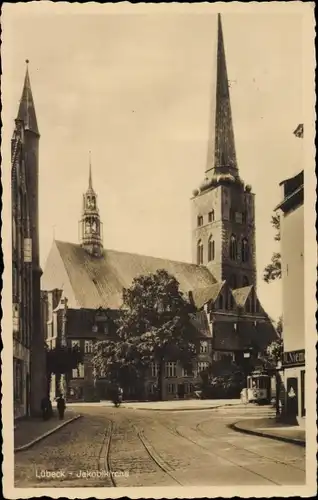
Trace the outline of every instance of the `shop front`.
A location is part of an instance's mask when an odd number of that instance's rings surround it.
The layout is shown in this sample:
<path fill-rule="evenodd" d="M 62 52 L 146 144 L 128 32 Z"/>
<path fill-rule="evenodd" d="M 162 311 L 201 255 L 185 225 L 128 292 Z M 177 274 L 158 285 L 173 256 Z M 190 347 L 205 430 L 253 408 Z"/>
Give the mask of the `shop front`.
<path fill-rule="evenodd" d="M 305 349 L 300 349 L 302 350 L 291 351 L 283 353 L 283 363 L 285 387 L 285 395 L 284 416 L 286 420 L 292 423 L 295 423 L 302 427 L 305 427 L 306 404 L 305 399 Z"/>

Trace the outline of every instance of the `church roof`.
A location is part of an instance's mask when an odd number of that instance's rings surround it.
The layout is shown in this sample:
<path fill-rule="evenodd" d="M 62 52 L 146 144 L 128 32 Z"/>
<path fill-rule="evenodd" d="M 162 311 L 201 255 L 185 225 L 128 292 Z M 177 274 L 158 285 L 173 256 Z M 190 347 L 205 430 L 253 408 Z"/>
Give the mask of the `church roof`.
<path fill-rule="evenodd" d="M 114 250 L 104 250 L 102 257 L 96 258 L 84 250 L 80 245 L 55 240 L 46 263 L 40 287 L 44 290 L 51 290 L 55 288 L 63 289 L 70 308 L 79 308 L 96 309 L 100 307 L 114 309 L 119 309 L 122 304 L 122 289 L 130 286 L 133 280 L 137 276 L 155 272 L 160 269 L 164 269 L 175 277 L 180 284 L 180 288 L 183 293 L 188 295 L 189 291 L 210 286 L 217 282 L 206 267 L 193 264 Z"/>
<path fill-rule="evenodd" d="M 225 282 L 226 281 L 218 282 L 210 285 L 192 290 L 192 298 L 194 303 L 198 309 L 202 308 L 205 304 L 211 301 L 215 301 L 217 298 Z"/>
<path fill-rule="evenodd" d="M 24 85 L 23 89 L 18 112 L 17 119 L 23 121 L 26 129 L 31 131 L 38 135 L 39 135 L 39 131 L 36 116 L 34 103 L 31 88 L 30 80 L 29 75 L 28 68 L 27 66 L 26 71 Z"/>

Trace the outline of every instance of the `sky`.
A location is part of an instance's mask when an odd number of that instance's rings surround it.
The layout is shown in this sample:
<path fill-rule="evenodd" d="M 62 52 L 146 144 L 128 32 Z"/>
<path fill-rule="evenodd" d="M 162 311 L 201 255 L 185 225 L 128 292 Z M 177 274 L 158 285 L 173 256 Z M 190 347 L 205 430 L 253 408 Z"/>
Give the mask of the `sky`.
<path fill-rule="evenodd" d="M 30 59 L 29 72 L 41 138 L 40 143 L 39 215 L 41 263 L 43 267 L 54 238 L 77 243 L 82 196 L 88 185 L 89 150 L 92 158 L 93 185 L 97 193 L 101 219 L 104 226 L 104 247 L 108 248 L 191 262 L 191 194 L 204 178 L 209 132 L 209 115 L 211 103 L 211 80 L 216 68 L 214 52 L 217 26 L 217 5 L 205 4 L 201 10 L 183 6 L 141 9 L 130 6 L 129 13 L 110 5 L 87 4 L 88 11 L 82 5 L 39 3 L 4 9 L 3 17 L 3 119 L 4 128 L 2 155 L 10 161 L 10 141 L 21 95 L 25 72 L 25 59 Z M 225 9 L 222 19 L 238 164 L 241 177 L 255 192 L 256 218 L 257 288 L 261 302 L 271 317 L 277 319 L 281 313 L 281 283 L 265 284 L 262 279 L 263 269 L 269 262 L 274 251 L 279 251 L 270 222 L 273 210 L 282 198 L 279 183 L 302 170 L 303 141 L 293 136 L 293 131 L 303 120 L 303 40 L 301 11 L 261 9 L 239 10 L 234 7 Z"/>

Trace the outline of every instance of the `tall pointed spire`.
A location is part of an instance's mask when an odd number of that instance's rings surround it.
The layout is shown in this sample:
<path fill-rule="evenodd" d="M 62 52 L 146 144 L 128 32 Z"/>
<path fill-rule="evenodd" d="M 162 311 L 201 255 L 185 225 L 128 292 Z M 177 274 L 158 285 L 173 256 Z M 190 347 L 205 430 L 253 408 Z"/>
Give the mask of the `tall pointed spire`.
<path fill-rule="evenodd" d="M 91 151 L 89 151 L 89 187 L 88 185 L 89 189 L 89 190 L 93 190 L 92 183 L 92 177 L 91 160 Z"/>
<path fill-rule="evenodd" d="M 231 107 L 225 52 L 221 15 L 218 13 L 217 26 L 216 65 L 216 71 L 213 67 L 214 74 L 212 92 L 212 99 L 210 115 L 209 137 L 206 170 L 206 178 L 201 188 L 207 189 L 212 184 L 222 182 L 240 182 L 236 156 Z"/>
<path fill-rule="evenodd" d="M 102 230 L 103 225 L 100 219 L 99 211 L 97 203 L 97 195 L 93 188 L 92 181 L 91 154 L 89 150 L 89 172 L 88 187 L 85 194 L 83 196 L 83 200 L 82 217 L 79 224 L 80 245 L 88 252 L 96 257 L 100 257 L 103 253 Z"/>
<path fill-rule="evenodd" d="M 39 135 L 34 103 L 31 88 L 28 67 L 29 60 L 27 58 L 26 63 L 27 64 L 23 90 L 18 112 L 17 119 L 23 121 L 25 126 L 25 129 L 35 133 L 35 134 Z"/>

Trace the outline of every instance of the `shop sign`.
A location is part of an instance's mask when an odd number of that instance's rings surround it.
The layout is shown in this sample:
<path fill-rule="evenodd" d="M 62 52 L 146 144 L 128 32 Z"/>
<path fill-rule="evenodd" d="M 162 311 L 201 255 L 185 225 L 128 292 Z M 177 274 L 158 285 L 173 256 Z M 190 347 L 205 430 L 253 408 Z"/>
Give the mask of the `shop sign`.
<path fill-rule="evenodd" d="M 304 349 L 302 350 L 293 351 L 285 352 L 283 354 L 283 366 L 285 367 L 298 366 L 303 366 L 305 363 L 305 351 Z"/>

